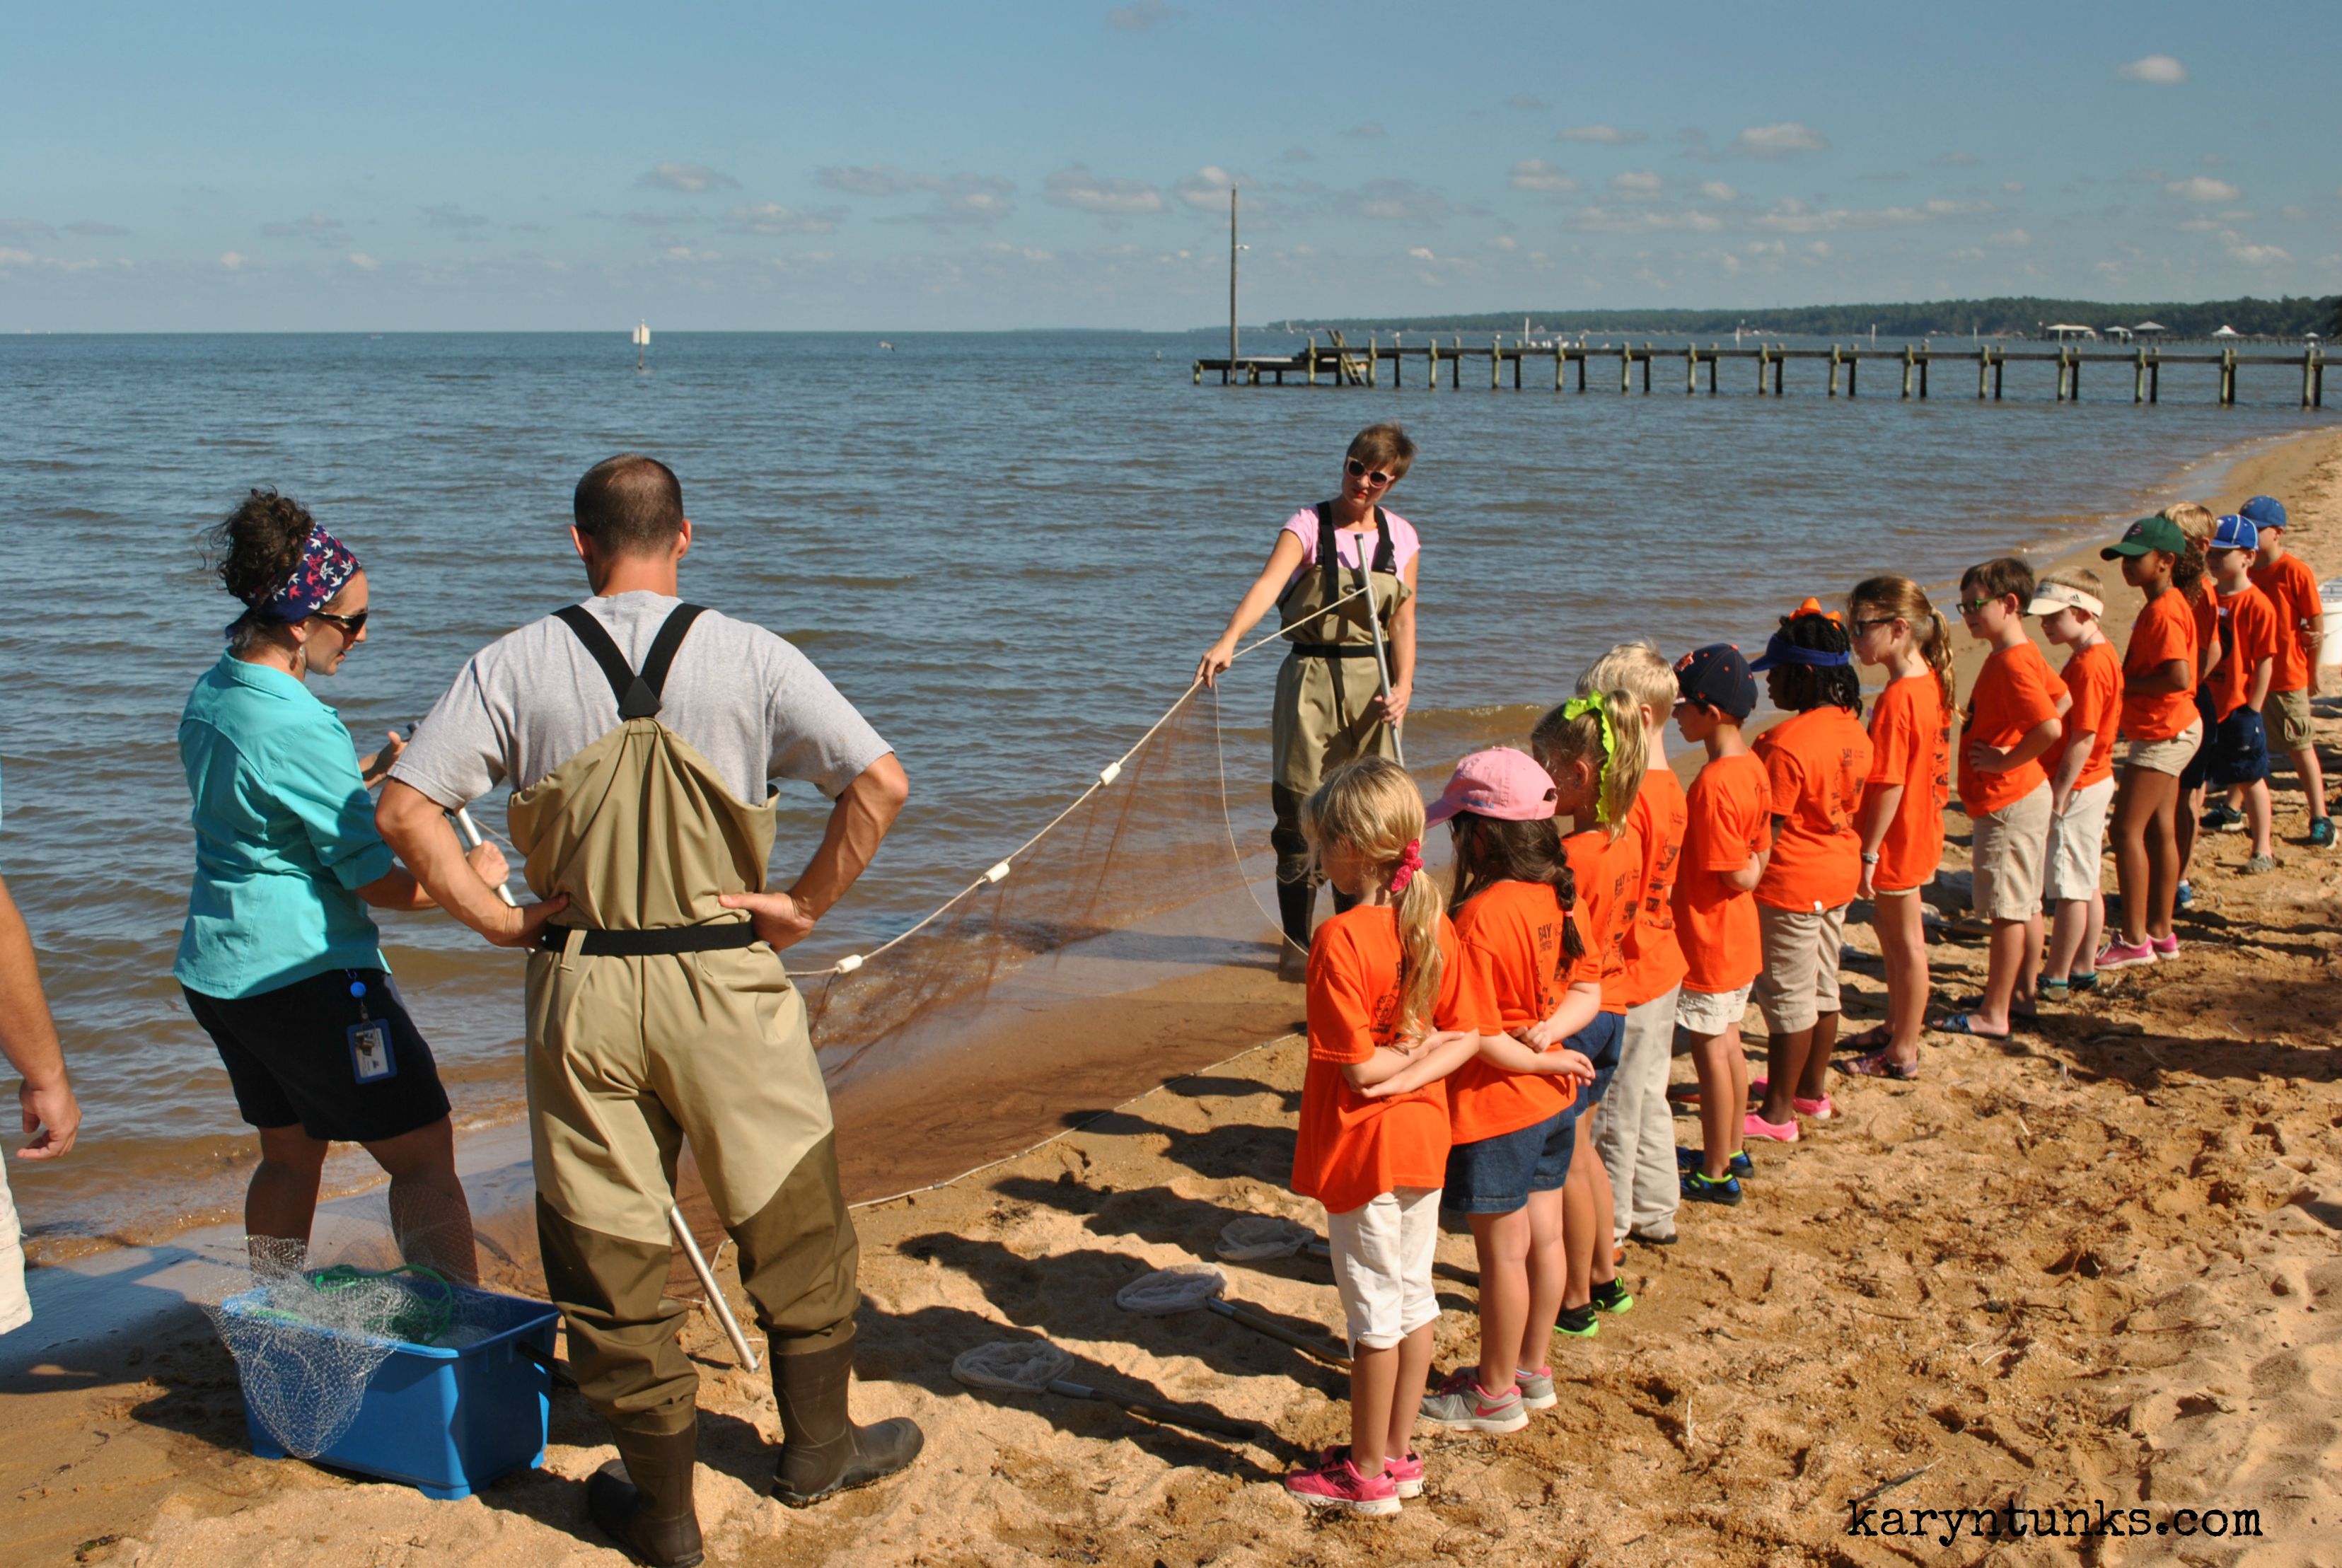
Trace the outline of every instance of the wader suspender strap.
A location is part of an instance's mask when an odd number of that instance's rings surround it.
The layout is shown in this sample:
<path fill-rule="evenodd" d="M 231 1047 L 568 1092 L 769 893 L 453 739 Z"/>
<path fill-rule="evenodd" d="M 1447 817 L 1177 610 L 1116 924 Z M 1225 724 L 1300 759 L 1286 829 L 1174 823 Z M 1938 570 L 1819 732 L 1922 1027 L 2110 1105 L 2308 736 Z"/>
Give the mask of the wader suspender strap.
<path fill-rule="evenodd" d="M 555 613 L 581 641 L 601 668 L 616 696 L 621 722 L 655 715 L 661 710 L 664 684 L 681 642 L 705 607 L 679 603 L 656 634 L 639 674 L 630 666 L 606 626 L 581 605 L 565 606 Z M 581 953 L 599 956 L 642 956 L 747 947 L 756 941 L 752 924 L 745 922 L 646 930 L 585 930 Z M 546 951 L 562 951 L 571 929 L 548 924 L 540 930 L 537 945 Z"/>
<path fill-rule="evenodd" d="M 1318 555 L 1322 601 L 1328 605 L 1343 597 L 1336 527 L 1329 506 L 1322 502 L 1314 507 L 1319 524 Z M 1370 644 L 1296 643 L 1295 651 L 1304 656 L 1334 658 L 1375 657 L 1376 648 Z M 1374 509 L 1378 538 L 1369 570 L 1396 574 L 1394 547 L 1385 512 L 1378 504 Z M 1371 615 L 1378 613 L 1370 597 L 1366 614 Z"/>
<path fill-rule="evenodd" d="M 621 722 L 655 715 L 661 710 L 664 683 L 684 636 L 706 607 L 680 603 L 657 632 L 640 674 L 631 667 L 605 625 L 581 605 L 567 605 L 555 613 L 573 631 L 599 664 L 617 698 Z"/>

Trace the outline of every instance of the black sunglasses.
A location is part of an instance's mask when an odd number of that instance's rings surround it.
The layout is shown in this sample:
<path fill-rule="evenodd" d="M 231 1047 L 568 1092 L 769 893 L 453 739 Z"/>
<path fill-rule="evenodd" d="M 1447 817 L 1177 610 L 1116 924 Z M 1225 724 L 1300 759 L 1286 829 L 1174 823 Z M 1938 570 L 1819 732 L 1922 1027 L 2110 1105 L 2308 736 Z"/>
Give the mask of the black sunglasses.
<path fill-rule="evenodd" d="M 1345 458 L 1346 473 L 1352 477 L 1364 477 L 1376 486 L 1386 486 L 1395 482 L 1396 475 L 1377 470 L 1370 471 L 1361 461 L 1355 458 Z"/>
<path fill-rule="evenodd" d="M 1851 622 L 1850 629 L 1853 634 L 1857 636 L 1862 634 L 1869 628 L 1891 625 L 1898 617 L 1890 616 L 1870 619 L 1857 619 Z"/>
<path fill-rule="evenodd" d="M 322 620 L 333 624 L 353 638 L 361 632 L 366 624 L 371 610 L 359 610 L 353 615 L 337 614 L 321 610 L 312 612 L 312 618 Z"/>

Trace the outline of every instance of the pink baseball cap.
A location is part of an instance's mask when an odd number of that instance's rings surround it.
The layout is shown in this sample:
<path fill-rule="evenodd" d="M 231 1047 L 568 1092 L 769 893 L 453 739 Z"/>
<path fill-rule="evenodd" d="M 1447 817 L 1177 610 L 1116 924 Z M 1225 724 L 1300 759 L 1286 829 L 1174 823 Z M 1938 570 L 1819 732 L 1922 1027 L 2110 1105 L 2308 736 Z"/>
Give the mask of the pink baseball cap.
<path fill-rule="evenodd" d="M 1462 758 L 1438 800 L 1426 811 L 1426 823 L 1436 824 L 1466 812 L 1503 821 L 1533 821 L 1553 818 L 1557 794 L 1546 771 L 1526 754 L 1512 748 L 1490 748 Z"/>

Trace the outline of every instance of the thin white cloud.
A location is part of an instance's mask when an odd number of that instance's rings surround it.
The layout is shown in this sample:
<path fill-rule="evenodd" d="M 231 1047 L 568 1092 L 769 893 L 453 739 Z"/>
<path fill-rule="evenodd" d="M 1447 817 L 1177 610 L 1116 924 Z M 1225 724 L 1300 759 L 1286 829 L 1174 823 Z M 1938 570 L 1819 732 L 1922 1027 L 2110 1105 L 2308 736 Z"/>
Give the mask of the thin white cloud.
<path fill-rule="evenodd" d="M 1133 3 L 1113 7 L 1106 13 L 1106 25 L 1116 30 L 1133 32 L 1146 31 L 1176 19 L 1184 13 L 1160 0 L 1133 0 Z"/>
<path fill-rule="evenodd" d="M 1412 258 L 1426 263 L 1435 263 L 1438 258 L 1428 247 L 1416 246 L 1409 249 L 1406 254 Z"/>
<path fill-rule="evenodd" d="M 1156 188 L 1146 181 L 1126 178 L 1112 178 L 1093 175 L 1084 165 L 1076 164 L 1048 175 L 1044 185 L 1048 203 L 1108 216 L 1129 216 L 1164 212 L 1166 204 Z"/>
<path fill-rule="evenodd" d="M 856 166 L 826 166 L 816 171 L 816 181 L 826 187 L 853 195 L 882 197 L 901 195 L 920 189 L 920 178 L 896 165 L 885 164 Z"/>
<path fill-rule="evenodd" d="M 1005 178 L 964 172 L 937 175 L 913 173 L 889 164 L 853 166 L 827 166 L 816 171 L 816 181 L 826 187 L 857 195 L 889 197 L 910 194 L 926 194 L 936 198 L 925 212 L 891 216 L 879 221 L 924 223 L 939 230 L 960 225 L 988 225 L 1011 215 L 1016 210 L 1012 196 L 1015 185 Z"/>
<path fill-rule="evenodd" d="M 1624 171 L 1610 181 L 1611 189 L 1620 195 L 1634 199 L 1650 199 L 1658 195 L 1663 186 L 1663 180 L 1655 171 Z"/>
<path fill-rule="evenodd" d="M 0 235 L 21 239 L 54 237 L 55 230 L 50 225 L 43 221 L 27 219 L 0 219 Z"/>
<path fill-rule="evenodd" d="M 490 220 L 485 216 L 468 212 L 455 204 L 442 204 L 421 208 L 427 226 L 462 231 L 475 230 L 489 225 Z"/>
<path fill-rule="evenodd" d="M 1509 178 L 1512 186 L 1518 189 L 1551 194 L 1566 194 L 1579 189 L 1577 182 L 1561 170 L 1542 159 L 1531 158 L 1518 161 L 1511 168 Z"/>
<path fill-rule="evenodd" d="M 1989 236 L 1991 244 L 2005 248 L 2021 248 L 2030 245 L 2031 237 L 2026 229 L 2019 227 L 1996 233 Z"/>
<path fill-rule="evenodd" d="M 739 183 L 730 176 L 701 164 L 684 162 L 661 162 L 637 178 L 636 186 L 660 188 L 690 194 L 698 194 L 719 188 L 737 188 Z"/>
<path fill-rule="evenodd" d="M 2184 83 L 2188 77 L 2183 64 L 2172 55 L 2156 54 L 2119 65 L 2116 74 L 2119 79 L 2158 85 L 2175 85 Z"/>
<path fill-rule="evenodd" d="M 35 264 L 39 258 L 33 253 L 20 248 L 0 246 L 0 266 L 12 265 L 30 266 Z"/>
<path fill-rule="evenodd" d="M 1651 207 L 1619 209 L 1591 205 L 1579 210 L 1574 226 L 1588 232 L 1624 234 L 1666 232 L 1716 233 L 1725 227 L 1723 220 L 1709 213 L 1694 209 L 1666 209 Z"/>
<path fill-rule="evenodd" d="M 1701 195 L 1710 200 L 1728 202 L 1738 200 L 1738 193 L 1732 185 L 1721 181 L 1710 180 L 1701 184 L 1699 190 Z"/>
<path fill-rule="evenodd" d="M 131 232 L 127 227 L 111 223 L 94 221 L 81 221 L 65 225 L 65 232 L 84 237 L 110 237 L 126 235 Z"/>
<path fill-rule="evenodd" d="M 1508 106 L 1526 111 L 1540 111 L 1547 106 L 1543 99 L 1535 94 L 1523 92 L 1512 95 L 1507 100 Z"/>
<path fill-rule="evenodd" d="M 1289 164 L 1298 164 L 1315 162 L 1315 155 L 1306 147 L 1296 145 L 1286 147 L 1280 156 L 1281 161 Z"/>
<path fill-rule="evenodd" d="M 2290 263 L 2292 258 L 2288 251 L 2277 246 L 2249 243 L 2239 235 L 2231 231 L 2221 235 L 2227 254 L 2234 260 L 2245 265 L 2255 267 L 2267 267 Z"/>
<path fill-rule="evenodd" d="M 363 271 L 369 271 L 376 270 L 380 265 L 376 259 L 364 253 L 352 253 L 346 257 L 352 265 Z"/>
<path fill-rule="evenodd" d="M 1744 129 L 1733 142 L 1730 150 L 1745 155 L 1767 158 L 1787 156 L 1826 150 L 1830 145 L 1821 134 L 1800 123 L 1783 122 Z"/>
<path fill-rule="evenodd" d="M 346 226 L 339 220 L 320 213 L 313 212 L 301 218 L 291 222 L 265 224 L 261 232 L 267 237 L 307 239 L 327 248 L 339 248 L 347 239 Z"/>
<path fill-rule="evenodd" d="M 1238 183 L 1233 175 L 1216 165 L 1205 165 L 1195 173 L 1181 178 L 1175 185 L 1175 192 L 1182 202 L 1196 208 L 1216 212 L 1226 210 L 1227 192 Z"/>
<path fill-rule="evenodd" d="M 1624 130 L 1606 124 L 1597 123 L 1565 128 L 1556 133 L 1556 140 L 1616 145 L 1637 143 L 1646 140 L 1646 134 L 1638 131 Z"/>
<path fill-rule="evenodd" d="M 218 258 L 219 264 L 225 268 L 231 271 L 237 271 L 245 265 L 248 258 L 243 255 L 233 250 L 229 250 L 221 254 Z"/>
<path fill-rule="evenodd" d="M 737 233 L 762 235 L 826 234 L 834 232 L 846 215 L 846 208 L 834 205 L 809 209 L 790 207 L 769 202 L 736 207 L 727 215 L 724 227 Z"/>
<path fill-rule="evenodd" d="M 1341 134 L 1346 136 L 1360 139 L 1379 139 L 1386 135 L 1386 127 L 1380 121 L 1368 121 L 1351 127 Z"/>
<path fill-rule="evenodd" d="M 1441 194 L 1403 179 L 1385 178 L 1369 181 L 1344 199 L 1357 215 L 1379 221 L 1403 221 L 1435 225 L 1456 210 L 1452 203 Z"/>
<path fill-rule="evenodd" d="M 2237 187 L 2227 182 L 2202 175 L 2167 183 L 2164 188 L 2170 194 L 2190 201 L 2204 203 L 2231 203 L 2239 199 L 2241 193 Z"/>

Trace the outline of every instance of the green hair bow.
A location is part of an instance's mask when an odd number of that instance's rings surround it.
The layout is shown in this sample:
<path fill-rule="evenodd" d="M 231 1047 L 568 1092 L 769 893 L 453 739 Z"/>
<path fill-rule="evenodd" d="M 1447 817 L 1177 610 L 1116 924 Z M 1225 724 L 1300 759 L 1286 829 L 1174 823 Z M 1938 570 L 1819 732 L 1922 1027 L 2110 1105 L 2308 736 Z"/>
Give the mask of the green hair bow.
<path fill-rule="evenodd" d="M 1606 704 L 1597 694 L 1571 699 L 1563 705 L 1562 714 L 1565 720 L 1573 721 L 1590 714 L 1597 719 L 1604 759 L 1596 779 L 1596 810 L 1597 824 L 1608 825 L 1609 816 L 1606 792 L 1607 774 L 1616 753 L 1616 744 L 1611 718 Z"/>

